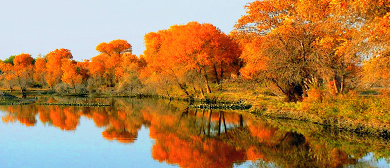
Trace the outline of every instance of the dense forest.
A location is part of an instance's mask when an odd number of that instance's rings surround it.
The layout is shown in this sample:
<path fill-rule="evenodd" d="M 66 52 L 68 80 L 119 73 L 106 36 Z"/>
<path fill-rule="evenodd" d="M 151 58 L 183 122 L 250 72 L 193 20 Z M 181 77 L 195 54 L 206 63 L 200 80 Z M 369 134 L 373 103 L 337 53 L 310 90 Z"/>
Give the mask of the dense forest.
<path fill-rule="evenodd" d="M 142 55 L 132 55 L 132 46 L 125 40 L 115 40 L 98 44 L 96 49 L 100 54 L 81 62 L 74 61 L 69 49 L 60 48 L 34 59 L 28 52 L 12 56 L 0 62 L 0 71 L 1 87 L 5 90 L 19 90 L 23 93 L 29 89 L 44 89 L 62 93 L 86 94 L 91 93 L 114 93 L 124 95 L 144 94 L 171 97 L 205 98 L 214 92 L 223 90 L 225 83 L 233 81 L 251 81 L 263 87 L 267 87 L 277 94 L 283 95 L 285 101 L 290 102 L 304 101 L 304 99 L 321 100 L 365 89 L 378 88 L 383 95 L 388 94 L 390 39 L 390 1 L 384 0 L 277 0 L 266 0 L 249 3 L 246 7 L 246 14 L 238 20 L 233 31 L 227 35 L 211 24 L 194 22 L 183 25 L 174 25 L 167 29 L 149 33 L 144 36 L 146 50 Z"/>

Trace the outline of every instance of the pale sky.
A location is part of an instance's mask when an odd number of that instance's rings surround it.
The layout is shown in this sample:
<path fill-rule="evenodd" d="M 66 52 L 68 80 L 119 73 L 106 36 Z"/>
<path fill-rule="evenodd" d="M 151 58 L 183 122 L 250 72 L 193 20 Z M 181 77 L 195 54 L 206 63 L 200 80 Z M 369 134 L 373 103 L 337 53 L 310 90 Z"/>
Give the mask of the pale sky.
<path fill-rule="evenodd" d="M 2 0 L 0 6 L 0 59 L 3 60 L 12 55 L 17 55 L 21 53 L 30 53 L 35 59 L 38 54 L 45 55 L 49 52 L 59 48 L 71 49 L 75 61 L 81 61 L 84 59 L 89 59 L 99 54 L 95 49 L 98 44 L 102 42 L 109 42 L 115 39 L 123 39 L 128 41 L 133 47 L 133 53 L 137 55 L 142 54 L 145 48 L 143 39 L 145 34 L 168 28 L 172 25 L 177 24 L 185 24 L 191 21 L 197 21 L 201 23 L 210 23 L 217 27 L 227 34 L 232 30 L 234 25 L 241 16 L 245 14 L 244 6 L 254 0 L 139 0 Z"/>

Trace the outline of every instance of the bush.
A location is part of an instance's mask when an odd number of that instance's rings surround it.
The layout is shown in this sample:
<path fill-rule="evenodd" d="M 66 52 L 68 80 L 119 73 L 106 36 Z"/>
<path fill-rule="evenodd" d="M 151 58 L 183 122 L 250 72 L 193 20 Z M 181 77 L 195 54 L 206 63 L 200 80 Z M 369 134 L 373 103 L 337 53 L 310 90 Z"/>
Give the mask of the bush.
<path fill-rule="evenodd" d="M 68 85 L 64 83 L 61 83 L 54 86 L 54 91 L 57 93 L 61 94 L 65 94 L 69 93 L 69 87 Z"/>

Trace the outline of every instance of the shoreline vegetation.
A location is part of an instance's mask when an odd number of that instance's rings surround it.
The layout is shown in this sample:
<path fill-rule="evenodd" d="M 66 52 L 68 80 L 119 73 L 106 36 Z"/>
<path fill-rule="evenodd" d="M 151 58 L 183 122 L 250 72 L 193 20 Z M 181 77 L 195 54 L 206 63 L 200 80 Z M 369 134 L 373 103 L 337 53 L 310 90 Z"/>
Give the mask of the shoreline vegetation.
<path fill-rule="evenodd" d="M 35 58 L 26 52 L 0 61 L 0 88 L 14 94 L 20 94 L 18 98 L 9 94 L 3 95 L 0 104 L 24 104 L 33 103 L 39 95 L 53 95 L 83 97 L 131 97 L 142 98 L 149 97 L 186 100 L 190 102 L 194 108 L 243 109 L 256 115 L 277 118 L 300 120 L 361 133 L 388 137 L 390 126 L 390 40 L 390 2 L 369 0 L 347 1 L 290 1 L 269 0 L 249 2 L 245 7 L 247 13 L 238 20 L 233 31 L 226 34 L 210 23 L 199 23 L 195 21 L 180 25 L 173 25 L 167 29 L 148 33 L 144 37 L 145 51 L 138 56 L 132 53 L 132 46 L 126 40 L 120 39 L 100 43 L 95 47 L 99 54 L 80 62 L 74 60 L 70 49 L 60 48 Z M 80 104 L 57 104 L 61 105 L 82 105 Z"/>
<path fill-rule="evenodd" d="M 64 103 L 36 102 L 38 96 L 61 96 L 85 98 L 151 98 L 175 100 L 187 101 L 190 108 L 228 110 L 238 110 L 243 113 L 247 113 L 252 115 L 257 118 L 266 118 L 273 119 L 292 120 L 313 123 L 337 130 L 342 130 L 356 133 L 362 135 L 371 135 L 387 139 L 390 138 L 390 116 L 386 116 L 387 107 L 390 107 L 390 98 L 376 95 L 376 91 L 369 92 L 374 95 L 367 95 L 365 91 L 359 95 L 353 94 L 335 98 L 329 102 L 325 101 L 321 102 L 284 102 L 281 96 L 271 94 L 266 91 L 260 94 L 238 95 L 231 93 L 235 88 L 227 88 L 212 99 L 190 99 L 186 97 L 168 97 L 156 95 L 144 95 L 106 94 L 102 93 L 98 94 L 60 94 L 47 90 L 37 90 L 27 91 L 27 98 L 19 98 L 23 95 L 18 91 L 11 92 L 2 90 L 0 105 L 26 105 L 30 104 L 45 105 L 74 106 L 110 106 L 110 104 L 96 103 Z M 378 111 L 376 117 L 374 111 Z"/>

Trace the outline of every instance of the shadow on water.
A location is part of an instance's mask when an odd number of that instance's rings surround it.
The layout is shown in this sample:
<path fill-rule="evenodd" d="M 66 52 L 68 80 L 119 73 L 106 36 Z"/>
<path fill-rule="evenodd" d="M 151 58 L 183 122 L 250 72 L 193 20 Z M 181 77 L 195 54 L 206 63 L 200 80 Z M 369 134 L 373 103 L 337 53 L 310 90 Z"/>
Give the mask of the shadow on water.
<path fill-rule="evenodd" d="M 98 107 L 91 107 L 28 105 L 16 105 L 0 106 L 0 110 L 5 112 L 2 118 L 3 123 L 11 123 L 18 122 L 29 127 L 35 126 L 38 120 L 47 125 L 66 131 L 77 131 L 81 116 L 93 120 L 96 127 L 105 128 L 100 136 L 110 141 L 116 141 L 122 143 L 131 144 L 137 140 L 138 132 L 143 126 L 149 129 L 149 137 L 155 140 L 152 150 L 152 158 L 160 162 L 164 162 L 182 167 L 231 167 L 235 166 L 272 167 L 340 167 L 348 165 L 381 167 L 389 164 L 390 153 L 389 140 L 366 136 L 325 128 L 318 125 L 295 121 L 261 119 L 232 111 L 188 108 L 188 104 L 185 102 L 156 99 L 122 99 L 99 98 L 94 99 L 84 98 L 68 98 L 47 97 L 39 100 L 40 102 L 105 103 L 112 106 Z"/>

